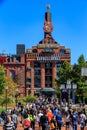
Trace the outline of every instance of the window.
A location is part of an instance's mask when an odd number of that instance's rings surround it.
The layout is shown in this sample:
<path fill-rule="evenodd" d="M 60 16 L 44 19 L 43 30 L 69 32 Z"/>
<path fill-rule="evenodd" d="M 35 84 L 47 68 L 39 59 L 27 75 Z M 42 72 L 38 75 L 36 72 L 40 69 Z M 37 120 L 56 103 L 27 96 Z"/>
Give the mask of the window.
<path fill-rule="evenodd" d="M 61 63 L 58 63 L 57 62 L 56 67 L 60 67 L 61 65 Z"/>
<path fill-rule="evenodd" d="M 37 49 L 33 49 L 32 51 L 33 53 L 37 53 Z"/>
<path fill-rule="evenodd" d="M 40 67 L 40 63 L 36 62 L 34 62 L 34 67 Z"/>
<path fill-rule="evenodd" d="M 49 67 L 47 68 L 52 67 L 52 64 L 51 63 L 47 63 L 46 62 L 45 67 Z"/>
<path fill-rule="evenodd" d="M 34 79 L 35 83 L 40 83 L 40 77 L 35 77 Z"/>
<path fill-rule="evenodd" d="M 16 58 L 16 62 L 21 62 L 21 60 L 20 56 L 17 56 Z"/>
<path fill-rule="evenodd" d="M 41 84 L 41 80 L 40 76 L 35 76 L 34 79 L 34 87 L 36 88 L 40 88 Z"/>
<path fill-rule="evenodd" d="M 14 70 L 10 70 L 10 75 L 13 81 L 15 78 L 15 71 Z"/>
<path fill-rule="evenodd" d="M 10 57 L 11 56 L 7 57 L 7 62 L 10 62 Z"/>
<path fill-rule="evenodd" d="M 60 53 L 64 54 L 65 52 L 65 50 L 64 49 L 60 49 Z"/>
<path fill-rule="evenodd" d="M 40 75 L 40 70 L 36 69 L 34 71 L 35 76 L 36 75 Z"/>
<path fill-rule="evenodd" d="M 39 84 L 35 84 L 34 87 L 36 88 L 40 88 L 40 85 Z"/>

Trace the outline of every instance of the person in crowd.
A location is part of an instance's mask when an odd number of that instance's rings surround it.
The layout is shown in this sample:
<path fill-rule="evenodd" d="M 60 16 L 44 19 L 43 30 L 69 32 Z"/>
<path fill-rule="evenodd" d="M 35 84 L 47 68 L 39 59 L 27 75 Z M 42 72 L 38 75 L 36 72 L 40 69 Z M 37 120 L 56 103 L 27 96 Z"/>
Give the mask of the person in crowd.
<path fill-rule="evenodd" d="M 73 110 L 73 112 L 71 116 L 72 120 L 73 130 L 77 130 L 78 121 L 79 117 L 77 111 L 78 110 Z"/>
<path fill-rule="evenodd" d="M 70 115 L 68 111 L 67 111 L 65 115 L 66 116 L 65 119 L 66 117 L 65 122 L 66 126 L 66 130 L 69 130 L 70 128 Z"/>
<path fill-rule="evenodd" d="M 3 111 L 1 113 L 1 117 L 3 120 L 5 124 L 7 121 L 7 113 Z"/>
<path fill-rule="evenodd" d="M 80 118 L 80 126 L 81 130 L 84 130 L 86 118 L 86 116 L 83 111 L 81 111 Z"/>
<path fill-rule="evenodd" d="M 57 127 L 55 116 L 53 116 L 50 122 L 50 130 L 56 130 L 56 125 Z"/>
<path fill-rule="evenodd" d="M 53 111 L 53 114 L 56 118 L 57 112 L 58 114 L 58 110 L 57 106 L 56 106 Z"/>
<path fill-rule="evenodd" d="M 11 116 L 12 121 L 14 122 L 15 128 L 17 128 L 18 121 L 18 117 L 15 110 L 14 110 Z"/>
<path fill-rule="evenodd" d="M 28 114 L 28 118 L 30 119 L 31 123 L 31 128 L 34 130 L 35 130 L 35 125 L 36 117 L 35 113 L 30 111 Z"/>
<path fill-rule="evenodd" d="M 42 130 L 48 130 L 48 121 L 47 112 L 45 111 L 44 110 L 43 114 L 40 119 L 40 125 L 42 128 Z"/>
<path fill-rule="evenodd" d="M 12 121 L 10 116 L 7 116 L 7 122 L 4 123 L 3 130 L 16 130 L 15 126 L 13 121 Z"/>
<path fill-rule="evenodd" d="M 58 111 L 57 115 L 56 115 L 57 127 L 59 130 L 61 130 L 61 126 L 64 125 L 64 124 L 62 120 L 62 116 L 61 111 Z"/>
<path fill-rule="evenodd" d="M 29 129 L 31 125 L 30 118 L 29 120 L 28 115 L 27 112 L 25 116 L 24 114 L 24 118 L 22 122 L 22 123 L 24 130 L 29 130 Z"/>
<path fill-rule="evenodd" d="M 43 113 L 40 109 L 37 114 L 37 118 L 36 116 L 37 120 L 38 123 L 40 128 L 40 119 L 42 115 L 43 117 Z"/>
<path fill-rule="evenodd" d="M 50 108 L 48 108 L 47 112 L 48 122 L 50 123 L 51 120 L 53 116 L 53 114 Z"/>

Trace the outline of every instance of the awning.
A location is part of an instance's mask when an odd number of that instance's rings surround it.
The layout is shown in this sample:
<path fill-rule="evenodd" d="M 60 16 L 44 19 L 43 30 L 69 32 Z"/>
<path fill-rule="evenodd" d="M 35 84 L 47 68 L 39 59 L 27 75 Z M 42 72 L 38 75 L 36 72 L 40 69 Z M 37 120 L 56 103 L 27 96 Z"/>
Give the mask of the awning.
<path fill-rule="evenodd" d="M 57 91 L 53 88 L 49 88 L 45 87 L 45 88 L 40 89 L 40 92 L 46 94 L 44 93 L 48 94 L 46 93 L 50 94 L 49 93 L 55 94 L 56 92 Z"/>

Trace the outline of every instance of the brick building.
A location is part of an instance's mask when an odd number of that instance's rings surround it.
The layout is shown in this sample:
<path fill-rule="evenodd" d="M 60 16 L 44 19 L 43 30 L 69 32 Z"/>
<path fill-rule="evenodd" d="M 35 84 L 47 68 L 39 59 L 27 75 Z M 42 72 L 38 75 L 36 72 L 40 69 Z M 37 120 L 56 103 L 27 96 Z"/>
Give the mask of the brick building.
<path fill-rule="evenodd" d="M 70 62 L 71 57 L 70 56 L 70 49 L 60 45 L 59 45 L 58 41 L 57 43 L 52 36 L 53 27 L 52 24 L 50 9 L 49 5 L 47 5 L 47 10 L 45 14 L 44 25 L 43 29 L 44 33 L 44 38 L 36 45 L 38 46 L 32 46 L 32 48 L 31 49 L 27 49 L 26 54 L 26 64 L 25 62 L 26 70 L 26 94 L 28 95 L 29 91 L 30 92 L 34 94 L 37 90 L 38 92 L 41 88 L 50 87 L 55 88 L 55 78 L 59 76 L 59 72 L 58 70 L 61 64 L 63 64 L 64 61 L 66 61 Z"/>
<path fill-rule="evenodd" d="M 11 55 L 1 54 L 0 57 L 0 64 L 4 66 L 5 70 L 6 76 L 11 76 L 14 82 L 17 83 L 20 88 L 20 91 L 19 89 L 20 93 L 20 96 L 24 96 L 25 94 L 25 54 L 20 54 L 19 56 L 15 55 Z"/>

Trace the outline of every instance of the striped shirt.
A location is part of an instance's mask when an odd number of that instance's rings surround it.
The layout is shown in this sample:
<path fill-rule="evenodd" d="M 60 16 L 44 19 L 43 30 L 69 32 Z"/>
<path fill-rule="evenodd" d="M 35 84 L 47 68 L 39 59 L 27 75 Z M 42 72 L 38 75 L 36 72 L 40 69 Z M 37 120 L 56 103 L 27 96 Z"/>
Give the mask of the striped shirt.
<path fill-rule="evenodd" d="M 4 124 L 4 130 L 15 130 L 15 127 L 13 122 L 12 121 L 9 123 Z"/>

